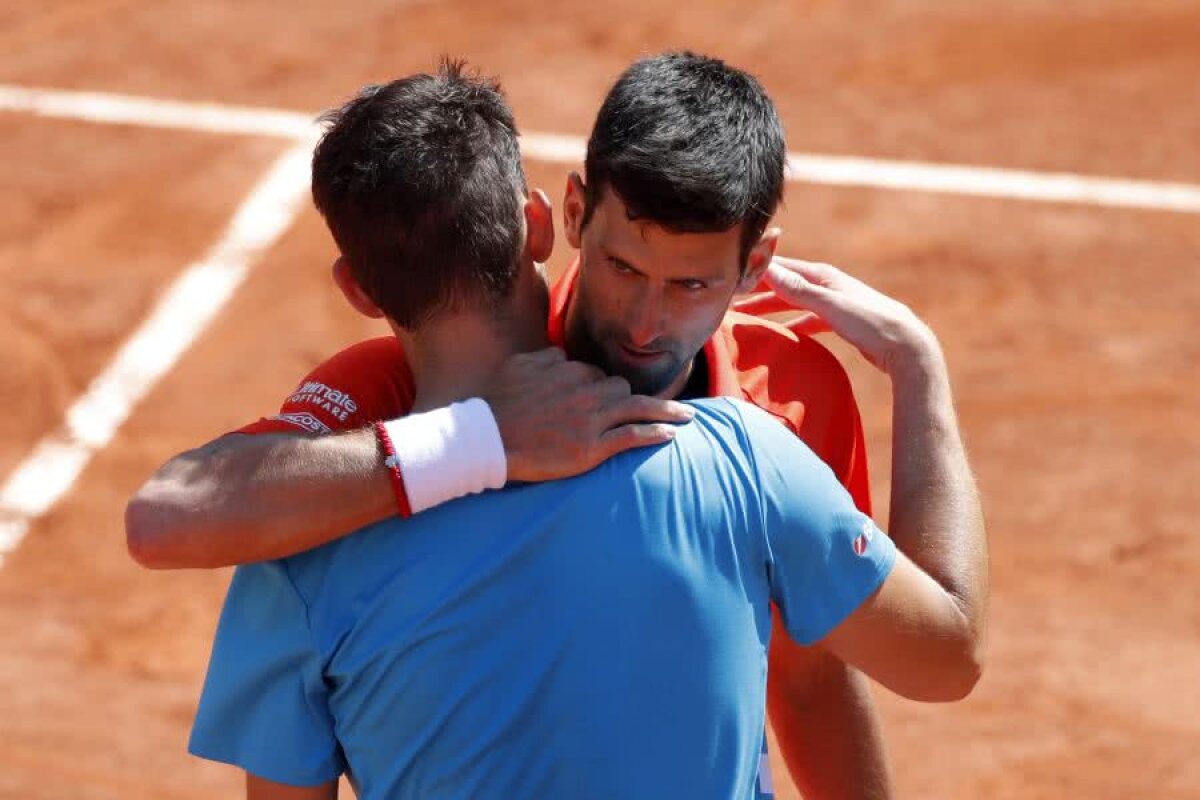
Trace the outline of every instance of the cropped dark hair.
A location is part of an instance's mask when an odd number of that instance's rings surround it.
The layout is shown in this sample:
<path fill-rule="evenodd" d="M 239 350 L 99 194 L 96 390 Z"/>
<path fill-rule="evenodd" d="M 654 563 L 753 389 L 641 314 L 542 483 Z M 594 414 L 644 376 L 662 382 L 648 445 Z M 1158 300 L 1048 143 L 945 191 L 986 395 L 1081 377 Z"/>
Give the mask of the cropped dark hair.
<path fill-rule="evenodd" d="M 435 74 L 417 74 L 385 84 L 366 86 L 353 100 L 321 117 L 328 126 L 315 151 L 312 166 L 313 196 L 354 278 L 367 295 L 393 322 L 412 329 L 443 311 L 469 304 L 492 304 L 512 290 L 522 243 L 521 193 L 527 192 L 513 115 L 497 82 L 469 73 L 462 62 L 443 60 Z"/>
<path fill-rule="evenodd" d="M 610 90 L 599 112 L 588 143 L 585 170 L 586 191 L 584 221 L 586 226 L 606 190 L 613 189 L 625 205 L 631 219 L 644 219 L 676 232 L 721 232 L 742 224 L 741 268 L 745 270 L 747 258 L 782 199 L 786 153 L 784 133 L 774 105 L 756 78 L 719 60 L 687 52 L 671 52 L 640 60 L 627 69 Z"/>

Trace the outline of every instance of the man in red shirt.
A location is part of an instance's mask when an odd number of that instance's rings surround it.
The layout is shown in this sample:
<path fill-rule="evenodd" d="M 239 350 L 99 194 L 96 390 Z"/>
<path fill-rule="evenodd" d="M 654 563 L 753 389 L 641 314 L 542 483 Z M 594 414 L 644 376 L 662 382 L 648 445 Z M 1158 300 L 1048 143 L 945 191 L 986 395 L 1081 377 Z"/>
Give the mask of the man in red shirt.
<path fill-rule="evenodd" d="M 477 408 L 443 409 L 405 417 L 417 393 L 402 348 L 393 336 L 363 342 L 338 354 L 308 375 L 275 415 L 219 440 L 170 460 L 132 500 L 126 517 L 132 553 L 150 567 L 211 567 L 291 555 L 396 513 L 409 514 L 463 494 L 497 486 L 497 464 L 485 462 L 481 437 L 491 437 L 500 454 L 499 481 L 550 479 L 584 471 L 620 449 L 664 441 L 672 432 L 660 421 L 683 421 L 687 412 L 665 399 L 724 395 L 742 398 L 771 412 L 830 466 L 864 512 L 870 509 L 861 424 L 849 382 L 838 361 L 821 345 L 776 323 L 727 310 L 736 292 L 752 289 L 763 275 L 784 301 L 819 312 L 833 329 L 856 345 L 898 320 L 909 330 L 926 330 L 904 308 L 831 268 L 773 259 L 778 235 L 766 227 L 782 195 L 785 146 L 775 109 L 755 80 L 715 60 L 670 53 L 636 63 L 618 80 L 602 107 L 589 143 L 584 179 L 571 175 L 564 203 L 565 236 L 581 254 L 551 292 L 548 325 L 549 340 L 594 367 L 567 360 L 555 350 L 516 357 L 496 371 L 482 421 Z M 785 759 L 799 787 L 810 797 L 885 797 L 891 794 L 882 745 L 864 680 L 819 650 L 797 646 L 777 627 L 770 653 L 769 709 Z M 944 365 L 934 341 L 919 373 L 889 371 L 886 354 L 872 349 L 894 381 L 897 419 L 907 398 L 945 383 Z M 333 275 L 352 305 L 371 316 L 387 316 L 385 305 L 354 283 L 340 258 Z M 935 572 L 957 577 L 955 549 L 931 543 L 901 542 L 902 549 L 925 552 Z M 525 215 L 549 215 L 548 203 L 535 191 Z M 548 241 L 535 257 L 549 256 Z"/>

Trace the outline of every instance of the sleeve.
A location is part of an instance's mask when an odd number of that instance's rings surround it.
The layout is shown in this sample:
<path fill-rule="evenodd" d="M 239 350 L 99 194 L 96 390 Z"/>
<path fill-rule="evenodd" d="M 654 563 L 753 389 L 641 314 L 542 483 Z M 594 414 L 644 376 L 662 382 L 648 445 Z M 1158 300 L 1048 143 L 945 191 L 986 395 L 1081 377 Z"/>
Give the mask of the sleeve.
<path fill-rule="evenodd" d="M 310 634 L 307 606 L 295 588 L 285 562 L 275 561 L 239 567 L 230 586 L 214 643 L 209 668 L 189 744 L 189 752 L 201 758 L 233 764 L 253 774 L 280 783 L 301 786 L 320 785 L 338 777 L 346 767 L 336 738 L 320 656 Z"/>
<path fill-rule="evenodd" d="M 830 469 L 804 444 L 757 407 L 738 405 L 749 440 L 754 471 L 757 476 L 763 538 L 771 596 L 780 611 L 789 634 L 800 644 L 810 644 L 823 638 L 874 593 L 889 575 L 897 554 L 893 543 L 855 503 L 853 498 Z"/>
<path fill-rule="evenodd" d="M 277 414 L 254 421 L 230 432 L 248 434 L 306 431 L 315 435 L 355 429 L 405 414 L 410 410 L 415 392 L 411 372 L 400 344 L 394 337 L 380 337 L 355 344 L 339 352 L 312 370 L 285 400 Z"/>

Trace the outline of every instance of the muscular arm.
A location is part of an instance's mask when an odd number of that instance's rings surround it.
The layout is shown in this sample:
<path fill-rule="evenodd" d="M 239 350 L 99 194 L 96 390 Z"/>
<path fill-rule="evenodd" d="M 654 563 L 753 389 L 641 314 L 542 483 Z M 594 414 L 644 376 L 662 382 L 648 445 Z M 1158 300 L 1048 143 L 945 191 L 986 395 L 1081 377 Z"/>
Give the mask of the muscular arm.
<path fill-rule="evenodd" d="M 229 435 L 170 459 L 136 492 L 127 505 L 125 521 L 129 551 L 138 562 L 150 568 L 210 568 L 286 557 L 328 542 L 398 512 L 384 455 L 370 427 L 336 434 L 270 433 Z M 504 445 L 508 480 L 539 481 L 579 474 L 625 449 L 662 443 L 673 436 L 673 425 L 690 419 L 691 409 L 679 403 L 631 394 L 626 381 L 606 377 L 596 368 L 566 360 L 560 350 L 553 348 L 512 357 L 497 373 L 487 398 Z M 397 416 L 407 409 L 380 409 L 379 416 Z M 368 369 L 353 372 L 359 381 L 372 379 Z M 446 468 L 441 462 L 430 462 L 426 469 Z M 358 424 L 377 421 L 369 416 Z"/>
<path fill-rule="evenodd" d="M 180 454 L 163 465 L 129 501 L 125 518 L 129 551 L 144 566 L 163 569 L 188 567 L 209 568 L 285 557 L 319 545 L 396 513 L 396 501 L 375 434 L 370 428 L 333 435 L 315 436 L 299 433 L 229 434 L 197 449 Z"/>
<path fill-rule="evenodd" d="M 882 634 L 856 637 L 837 633 L 824 645 L 859 663 L 885 665 L 874 677 L 902 693 L 923 699 L 954 700 L 971 690 L 981 670 L 988 593 L 986 539 L 976 490 L 954 414 L 949 379 L 939 345 L 922 326 L 913 326 L 908 346 L 879 361 L 893 380 L 893 454 L 890 535 L 907 557 L 934 581 L 935 586 L 910 578 L 907 590 L 927 595 L 936 604 L 938 591 L 954 603 L 945 606 L 943 618 L 959 621 L 949 636 L 960 643 L 960 651 L 935 655 L 939 664 L 957 663 L 962 671 L 936 683 L 921 680 L 946 674 L 926 660 L 906 664 L 896 652 L 863 650 L 863 643 L 888 641 L 896 626 L 884 621 Z M 865 679 L 825 649 L 800 646 L 783 636 L 773 638 L 768 702 L 776 732 L 792 776 L 805 796 L 816 798 L 839 797 L 886 798 L 892 794 L 883 742 Z M 912 608 L 897 610 L 914 625 L 922 621 Z"/>
<path fill-rule="evenodd" d="M 338 794 L 338 781 L 332 781 L 319 786 L 305 787 L 291 786 L 277 783 L 246 773 L 246 800 L 337 800 Z"/>
<path fill-rule="evenodd" d="M 976 684 L 982 668 L 988 589 L 986 536 L 976 489 L 957 424 L 943 352 L 932 332 L 906 307 L 828 265 L 778 259 L 767 276 L 773 287 L 794 305 L 812 311 L 891 378 L 893 390 L 893 493 L 889 532 L 901 551 L 892 574 L 880 590 L 824 642 L 833 653 L 856 665 L 893 690 L 918 700 L 949 700 L 961 698 Z"/>
<path fill-rule="evenodd" d="M 953 599 L 980 660 L 984 648 L 989 587 L 987 542 L 978 493 L 956 419 L 947 369 L 940 347 L 929 331 L 923 331 L 920 342 L 887 364 L 893 387 L 893 455 L 891 507 L 888 531 L 902 552 Z"/>

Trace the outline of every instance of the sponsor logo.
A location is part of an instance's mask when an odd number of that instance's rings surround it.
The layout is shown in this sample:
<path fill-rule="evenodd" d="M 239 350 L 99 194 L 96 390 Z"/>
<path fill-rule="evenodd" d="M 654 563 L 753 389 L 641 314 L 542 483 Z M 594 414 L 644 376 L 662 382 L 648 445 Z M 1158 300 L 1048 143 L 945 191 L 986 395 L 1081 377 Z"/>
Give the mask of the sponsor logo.
<path fill-rule="evenodd" d="M 324 423 L 312 414 L 307 412 L 300 413 L 289 413 L 277 415 L 271 418 L 290 423 L 310 432 L 315 433 L 332 433 L 331 429 Z"/>
<path fill-rule="evenodd" d="M 348 393 L 334 389 L 322 383 L 314 381 L 307 381 L 299 386 L 295 392 L 288 398 L 288 403 L 312 405 L 317 407 L 343 422 L 347 421 L 350 415 L 354 414 L 358 409 L 356 402 Z"/>
<path fill-rule="evenodd" d="M 856 555 L 861 557 L 865 555 L 873 536 L 873 523 L 869 520 L 863 522 L 860 534 L 853 540 L 853 550 Z"/>

